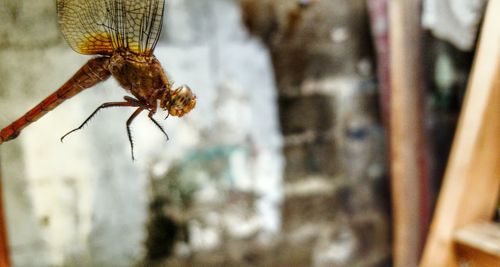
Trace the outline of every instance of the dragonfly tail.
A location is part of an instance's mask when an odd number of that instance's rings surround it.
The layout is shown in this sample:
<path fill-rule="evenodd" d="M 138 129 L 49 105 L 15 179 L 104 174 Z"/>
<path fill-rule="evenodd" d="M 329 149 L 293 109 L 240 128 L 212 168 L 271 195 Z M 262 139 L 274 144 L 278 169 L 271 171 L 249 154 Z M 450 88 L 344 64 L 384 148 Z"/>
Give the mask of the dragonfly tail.
<path fill-rule="evenodd" d="M 17 137 L 23 129 L 33 122 L 37 120 L 47 113 L 55 108 L 67 99 L 72 97 L 85 89 L 89 88 L 100 82 L 105 80 L 110 77 L 110 73 L 106 67 L 109 61 L 109 57 L 98 57 L 90 60 L 82 67 L 62 86 L 56 91 L 50 95 L 24 115 L 0 131 L 0 144 L 13 139 Z"/>

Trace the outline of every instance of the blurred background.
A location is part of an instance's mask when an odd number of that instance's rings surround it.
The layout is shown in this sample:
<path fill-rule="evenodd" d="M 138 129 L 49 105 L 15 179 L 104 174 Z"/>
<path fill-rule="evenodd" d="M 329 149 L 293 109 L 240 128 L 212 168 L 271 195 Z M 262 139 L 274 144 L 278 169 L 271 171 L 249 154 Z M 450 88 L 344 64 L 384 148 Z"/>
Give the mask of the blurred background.
<path fill-rule="evenodd" d="M 124 123 L 133 111 L 121 108 L 102 111 L 82 130 L 68 137 L 62 145 L 58 138 L 80 124 L 101 103 L 121 100 L 126 93 L 111 79 L 79 94 L 25 129 L 18 138 L 1 146 L 2 177 L 11 256 L 15 266 L 391 266 L 391 222 L 388 166 L 387 161 L 388 50 L 387 0 L 167 0 L 162 37 L 154 53 L 176 85 L 187 83 L 198 96 L 198 106 L 185 117 L 162 120 L 170 141 L 143 115 L 132 124 L 136 161 L 132 161 Z M 427 158 L 425 200 L 432 204 L 437 194 L 448 155 L 472 61 L 477 33 L 485 1 L 439 1 L 425 0 L 422 15 L 422 87 L 425 135 L 431 137 L 423 148 Z M 22 1 L 0 0 L 0 126 L 6 126 L 58 88 L 89 59 L 71 50 L 59 32 L 55 0 Z M 423 231 L 431 218 L 423 216 Z"/>

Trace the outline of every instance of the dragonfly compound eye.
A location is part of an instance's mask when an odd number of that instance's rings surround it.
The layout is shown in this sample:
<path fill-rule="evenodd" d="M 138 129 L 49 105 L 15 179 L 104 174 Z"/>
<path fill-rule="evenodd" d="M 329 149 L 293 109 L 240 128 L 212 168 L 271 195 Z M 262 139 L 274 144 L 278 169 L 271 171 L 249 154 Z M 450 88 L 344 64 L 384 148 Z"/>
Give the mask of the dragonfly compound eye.
<path fill-rule="evenodd" d="M 195 107 L 196 103 L 196 97 L 193 93 L 191 89 L 186 85 L 182 85 L 173 92 L 171 99 L 169 111 L 170 115 L 181 117 L 187 113 Z"/>

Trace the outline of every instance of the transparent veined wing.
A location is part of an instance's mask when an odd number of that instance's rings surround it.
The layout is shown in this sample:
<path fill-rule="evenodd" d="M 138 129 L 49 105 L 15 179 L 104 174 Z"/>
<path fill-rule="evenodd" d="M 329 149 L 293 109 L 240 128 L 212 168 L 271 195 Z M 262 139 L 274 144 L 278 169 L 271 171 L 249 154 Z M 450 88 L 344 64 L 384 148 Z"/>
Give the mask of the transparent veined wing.
<path fill-rule="evenodd" d="M 160 35 L 161 31 L 164 6 L 164 0 L 57 0 L 57 10 L 62 33 L 69 44 L 76 52 L 84 54 L 95 54 L 110 55 L 117 50 L 128 50 L 137 54 L 146 55 L 152 54 Z"/>

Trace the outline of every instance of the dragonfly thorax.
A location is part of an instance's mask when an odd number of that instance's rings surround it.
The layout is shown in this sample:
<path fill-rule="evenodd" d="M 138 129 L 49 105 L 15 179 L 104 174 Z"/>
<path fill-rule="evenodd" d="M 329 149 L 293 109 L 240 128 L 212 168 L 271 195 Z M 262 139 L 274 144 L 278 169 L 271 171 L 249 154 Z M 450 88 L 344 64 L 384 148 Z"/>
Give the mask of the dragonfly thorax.
<path fill-rule="evenodd" d="M 188 86 L 183 85 L 174 90 L 161 65 L 157 59 L 153 56 L 142 56 L 129 53 L 116 53 L 109 59 L 108 69 L 121 86 L 132 94 L 151 109 L 154 110 L 158 107 L 166 111 L 171 115 L 181 117 L 195 107 L 196 103 L 196 97 Z"/>
<path fill-rule="evenodd" d="M 142 56 L 130 54 L 115 53 L 110 59 L 108 66 L 108 69 L 120 85 L 140 100 L 150 103 L 159 95 L 161 91 L 170 90 L 170 82 L 164 77 L 164 72 L 158 60 L 153 56 Z"/>

